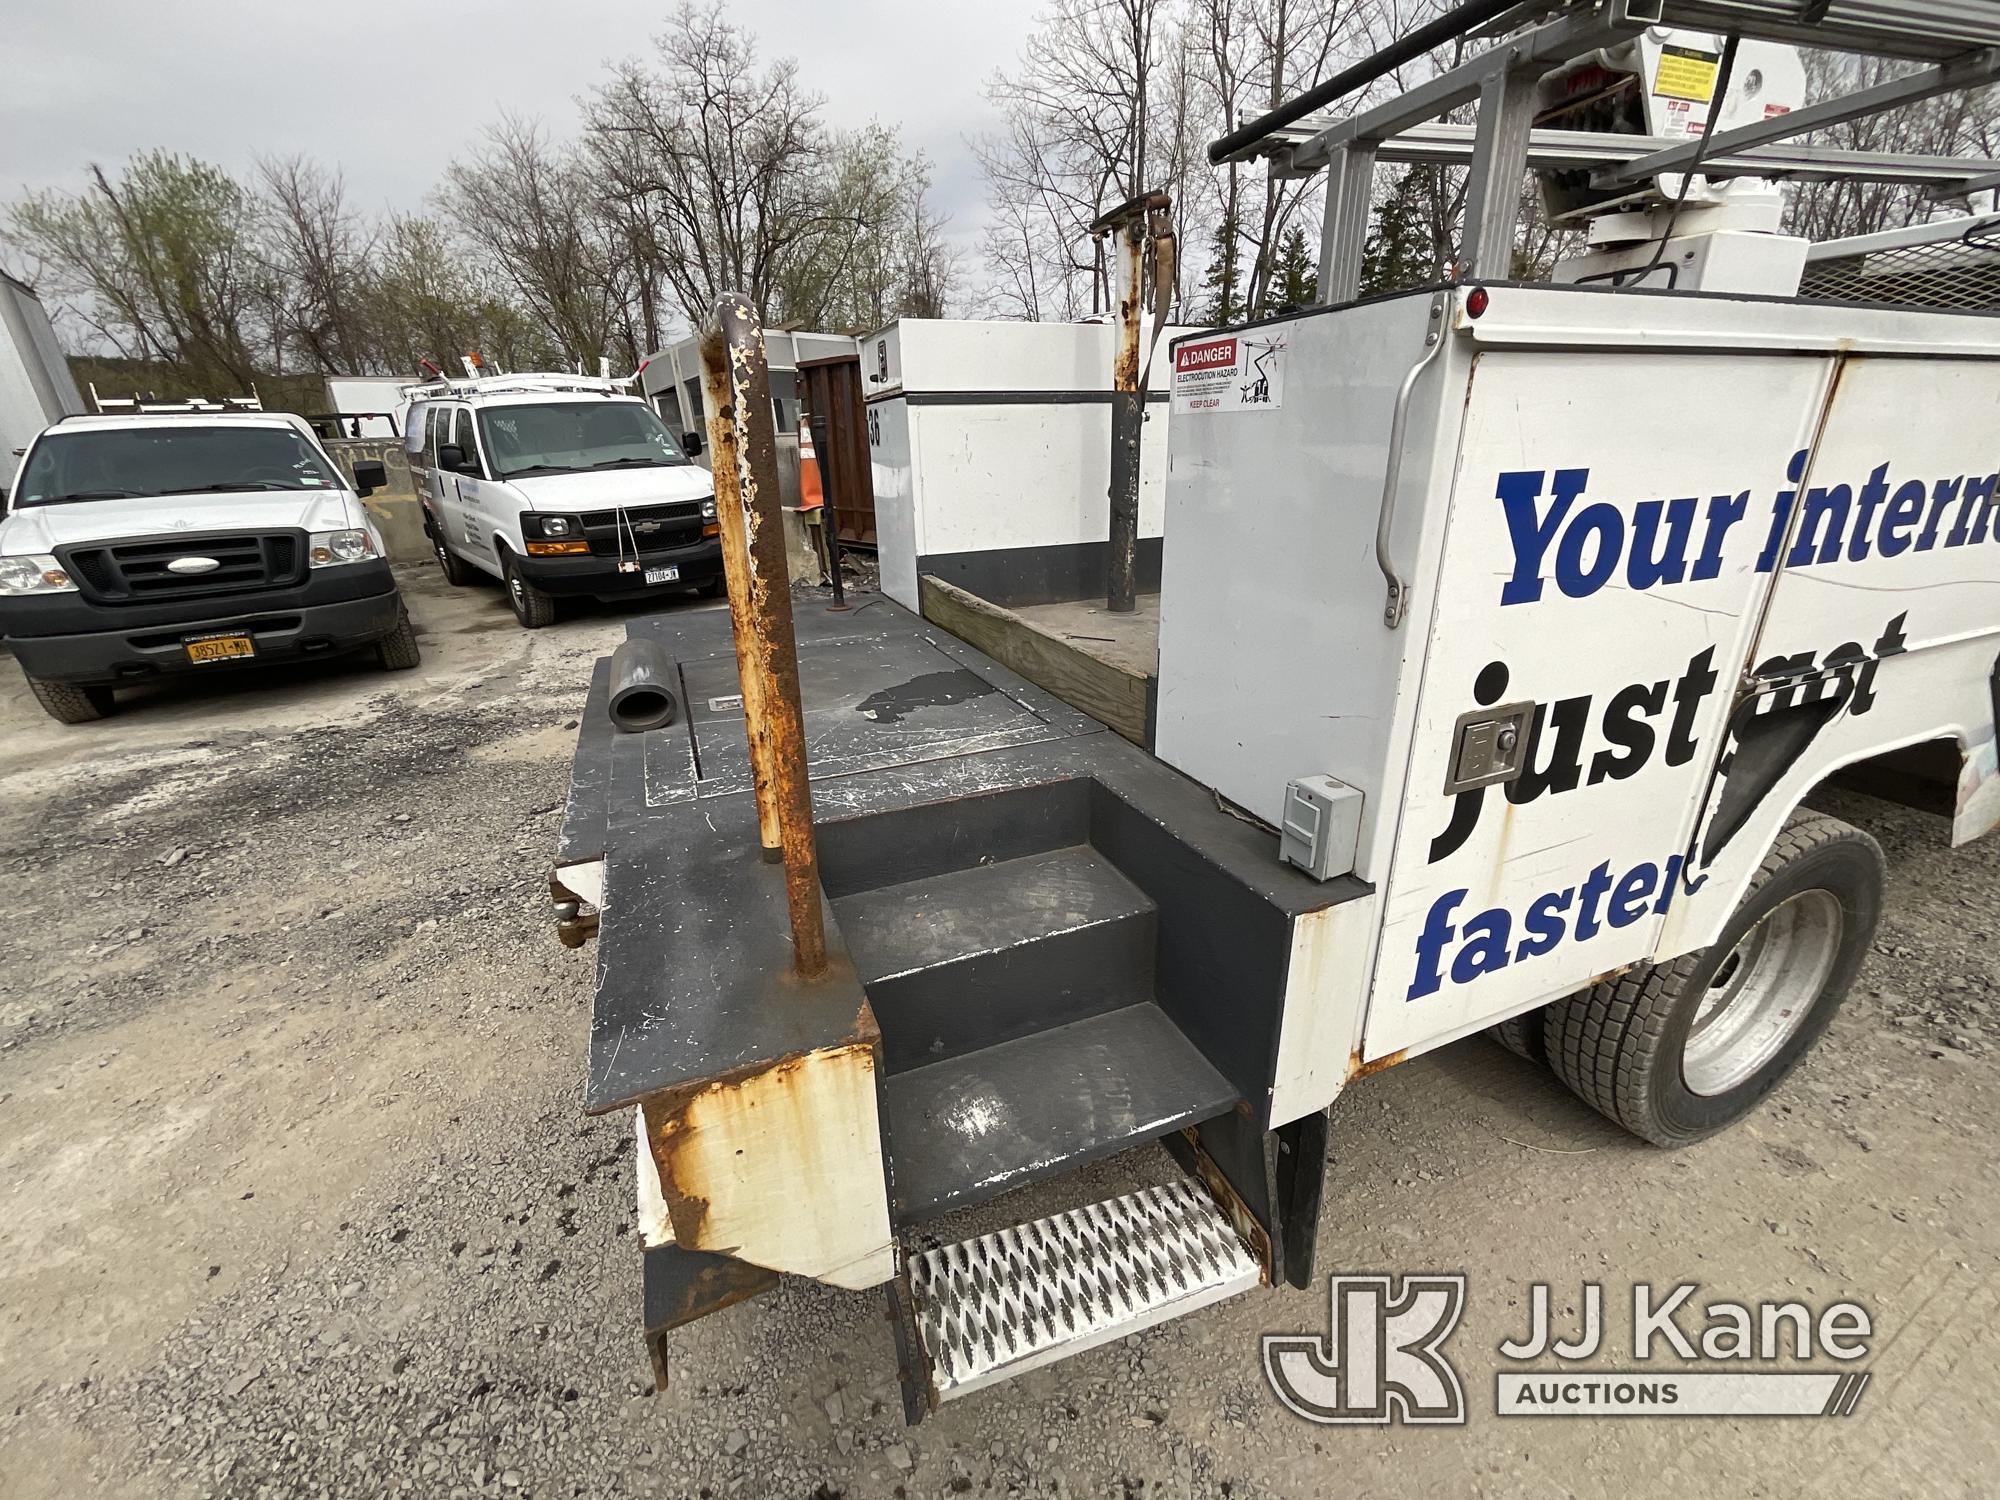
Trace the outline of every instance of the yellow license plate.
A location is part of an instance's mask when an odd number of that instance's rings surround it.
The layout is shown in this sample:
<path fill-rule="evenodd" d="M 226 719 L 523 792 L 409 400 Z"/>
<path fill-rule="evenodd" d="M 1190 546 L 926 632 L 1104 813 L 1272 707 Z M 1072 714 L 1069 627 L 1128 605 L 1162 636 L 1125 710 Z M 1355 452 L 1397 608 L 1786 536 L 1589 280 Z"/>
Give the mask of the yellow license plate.
<path fill-rule="evenodd" d="M 256 652 L 253 638 L 244 634 L 229 634 L 185 640 L 184 647 L 190 662 L 198 663 L 255 657 Z"/>

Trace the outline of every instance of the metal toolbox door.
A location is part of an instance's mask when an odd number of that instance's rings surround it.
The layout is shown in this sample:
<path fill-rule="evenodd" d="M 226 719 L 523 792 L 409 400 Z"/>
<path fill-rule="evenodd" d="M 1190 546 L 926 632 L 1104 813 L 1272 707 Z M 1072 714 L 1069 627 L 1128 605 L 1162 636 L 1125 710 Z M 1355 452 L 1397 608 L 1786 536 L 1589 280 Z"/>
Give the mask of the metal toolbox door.
<path fill-rule="evenodd" d="M 2000 361 L 1847 356 L 1811 459 L 1801 452 L 1782 490 L 1797 496 L 1786 534 L 1769 540 L 1758 562 L 1776 577 L 1747 666 L 1754 687 L 1733 720 L 1694 857 L 1705 885 L 1671 911 L 1661 950 L 1670 955 L 1706 945 L 1723 925 L 1783 821 L 1804 794 L 1833 770 L 1886 750 L 1942 738 L 1955 741 L 1964 755 L 1952 838 L 1962 843 L 2000 823 L 2000 780 L 1994 769 L 1995 668 L 2000 636 Z"/>
<path fill-rule="evenodd" d="M 1403 628 L 1430 632 L 1363 1043 L 1366 1060 L 1460 1035 L 1647 957 L 1679 887 L 1680 867 L 1768 577 L 1756 571 L 1774 496 L 1818 420 L 1832 361 L 1820 355 L 1679 354 L 1613 350 L 1486 352 L 1474 368 L 1435 602 Z"/>

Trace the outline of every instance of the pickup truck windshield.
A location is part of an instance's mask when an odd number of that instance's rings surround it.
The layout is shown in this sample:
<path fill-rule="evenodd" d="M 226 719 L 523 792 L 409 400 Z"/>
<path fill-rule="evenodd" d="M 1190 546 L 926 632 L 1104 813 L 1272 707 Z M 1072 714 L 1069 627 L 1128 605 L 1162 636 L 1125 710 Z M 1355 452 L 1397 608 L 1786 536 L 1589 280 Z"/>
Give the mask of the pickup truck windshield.
<path fill-rule="evenodd" d="M 276 426 L 202 426 L 57 430 L 38 439 L 15 485 L 12 504 L 19 507 L 93 500 L 223 492 L 333 489 L 342 483 L 315 448 L 296 433 Z"/>
<path fill-rule="evenodd" d="M 685 464 L 687 460 L 655 413 L 642 403 L 619 401 L 508 405 L 481 411 L 479 421 L 495 477 L 505 479 L 537 474 Z"/>

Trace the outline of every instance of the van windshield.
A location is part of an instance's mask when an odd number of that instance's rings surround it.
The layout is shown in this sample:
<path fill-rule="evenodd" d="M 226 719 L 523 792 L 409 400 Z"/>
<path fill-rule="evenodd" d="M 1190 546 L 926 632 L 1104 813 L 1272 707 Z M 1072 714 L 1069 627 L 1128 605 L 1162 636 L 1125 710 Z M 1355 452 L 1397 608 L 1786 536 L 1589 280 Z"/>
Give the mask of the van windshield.
<path fill-rule="evenodd" d="M 619 401 L 507 405 L 483 410 L 478 417 L 489 460 L 496 478 L 507 479 L 539 474 L 684 464 L 688 462 L 657 415 L 643 403 Z"/>
<path fill-rule="evenodd" d="M 131 428 L 52 430 L 35 443 L 15 487 L 12 505 L 21 506 L 169 495 L 335 489 L 343 484 L 314 446 L 289 428 L 277 426 L 161 425 Z"/>

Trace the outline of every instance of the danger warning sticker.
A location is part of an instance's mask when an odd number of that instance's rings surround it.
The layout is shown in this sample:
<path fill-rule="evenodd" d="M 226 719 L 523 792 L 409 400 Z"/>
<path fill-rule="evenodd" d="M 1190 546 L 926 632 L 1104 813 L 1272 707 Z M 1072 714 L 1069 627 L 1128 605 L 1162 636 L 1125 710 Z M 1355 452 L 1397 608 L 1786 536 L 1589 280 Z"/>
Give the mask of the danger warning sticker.
<path fill-rule="evenodd" d="M 1248 332 L 1190 341 L 1175 349 L 1171 391 L 1174 413 L 1275 409 L 1282 406 L 1285 344 L 1283 336 Z"/>
<path fill-rule="evenodd" d="M 1653 90 L 1655 96 L 1705 103 L 1712 102 L 1718 79 L 1720 55 L 1697 49 L 1670 45 L 1662 48 Z"/>

